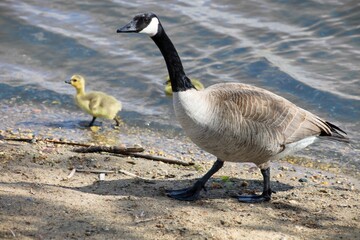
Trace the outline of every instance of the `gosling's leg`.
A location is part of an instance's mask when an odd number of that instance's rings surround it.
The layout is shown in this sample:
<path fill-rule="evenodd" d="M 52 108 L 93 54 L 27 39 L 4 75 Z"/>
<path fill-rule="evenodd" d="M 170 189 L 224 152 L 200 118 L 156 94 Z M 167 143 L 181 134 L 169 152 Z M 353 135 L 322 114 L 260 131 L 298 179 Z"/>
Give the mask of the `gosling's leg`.
<path fill-rule="evenodd" d="M 263 176 L 263 193 L 260 195 L 249 195 L 239 196 L 238 199 L 240 202 L 251 203 L 257 203 L 270 201 L 272 192 L 270 186 L 270 167 L 269 167 L 265 169 L 261 169 L 261 172 Z"/>
<path fill-rule="evenodd" d="M 174 198 L 178 200 L 189 201 L 193 201 L 199 198 L 200 191 L 203 189 L 206 183 L 210 177 L 214 174 L 222 167 L 224 162 L 219 159 L 217 159 L 217 160 L 213 165 L 209 171 L 201 178 L 195 182 L 195 183 L 192 187 L 176 190 L 167 190 L 166 192 L 168 197 Z"/>
<path fill-rule="evenodd" d="M 116 123 L 116 126 L 120 126 L 121 120 L 119 116 L 115 116 L 114 119 Z"/>
<path fill-rule="evenodd" d="M 90 122 L 89 127 L 93 126 L 94 123 L 96 119 L 96 117 L 93 117 L 92 121 Z"/>

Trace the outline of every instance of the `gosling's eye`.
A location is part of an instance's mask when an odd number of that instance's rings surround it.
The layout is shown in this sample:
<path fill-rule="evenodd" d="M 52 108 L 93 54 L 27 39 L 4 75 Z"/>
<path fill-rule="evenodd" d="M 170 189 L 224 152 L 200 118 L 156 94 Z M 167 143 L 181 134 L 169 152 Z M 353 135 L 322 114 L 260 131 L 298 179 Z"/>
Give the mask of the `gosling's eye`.
<path fill-rule="evenodd" d="M 72 79 L 73 82 L 77 82 L 77 79 Z"/>

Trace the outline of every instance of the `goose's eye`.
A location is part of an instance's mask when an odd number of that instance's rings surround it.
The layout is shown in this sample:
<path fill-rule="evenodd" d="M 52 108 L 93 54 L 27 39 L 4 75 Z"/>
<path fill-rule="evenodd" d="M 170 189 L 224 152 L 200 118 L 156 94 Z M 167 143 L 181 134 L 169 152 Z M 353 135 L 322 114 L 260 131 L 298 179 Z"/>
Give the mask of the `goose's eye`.
<path fill-rule="evenodd" d="M 77 82 L 77 79 L 72 79 L 73 82 Z"/>

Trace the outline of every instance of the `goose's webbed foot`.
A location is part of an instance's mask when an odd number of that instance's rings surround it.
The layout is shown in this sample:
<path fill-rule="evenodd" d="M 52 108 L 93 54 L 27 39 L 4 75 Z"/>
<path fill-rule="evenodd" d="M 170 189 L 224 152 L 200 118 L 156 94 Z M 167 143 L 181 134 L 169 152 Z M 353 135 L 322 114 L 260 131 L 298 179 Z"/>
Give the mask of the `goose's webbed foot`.
<path fill-rule="evenodd" d="M 213 165 L 211 169 L 201 178 L 195 182 L 195 183 L 192 187 L 176 190 L 167 190 L 166 192 L 167 196 L 168 196 L 175 199 L 185 201 L 193 201 L 198 199 L 201 191 L 203 189 L 205 189 L 205 185 L 209 178 L 215 173 L 223 166 L 223 162 L 219 158 Z"/>
<path fill-rule="evenodd" d="M 267 169 L 261 169 L 261 172 L 263 176 L 263 193 L 260 195 L 248 195 L 238 196 L 237 198 L 240 202 L 249 203 L 256 203 L 267 202 L 271 200 L 271 197 L 272 191 L 270 187 L 270 168 L 265 168 Z"/>
<path fill-rule="evenodd" d="M 203 187 L 200 181 L 197 181 L 192 187 L 176 190 L 167 190 L 166 192 L 167 196 L 168 196 L 175 199 L 183 201 L 193 201 L 198 199 L 201 191 Z"/>
<path fill-rule="evenodd" d="M 264 192 L 260 195 L 255 195 L 257 194 L 251 195 L 242 195 L 237 197 L 237 198 L 239 202 L 250 203 L 256 203 L 267 202 L 271 200 L 271 191 L 270 189 L 266 192 Z"/>

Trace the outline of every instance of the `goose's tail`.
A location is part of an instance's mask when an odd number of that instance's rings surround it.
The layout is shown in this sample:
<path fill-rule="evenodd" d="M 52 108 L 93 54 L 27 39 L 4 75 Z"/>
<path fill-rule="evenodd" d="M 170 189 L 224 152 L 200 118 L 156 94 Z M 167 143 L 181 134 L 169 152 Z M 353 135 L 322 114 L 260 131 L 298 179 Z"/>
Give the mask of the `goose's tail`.
<path fill-rule="evenodd" d="M 327 139 L 339 141 L 349 143 L 350 141 L 350 139 L 346 136 L 344 135 L 348 134 L 343 130 L 341 129 L 337 126 L 329 122 L 325 121 L 322 122 L 327 126 L 329 131 L 321 131 L 321 132 L 319 136 L 322 137 L 326 137 Z"/>

